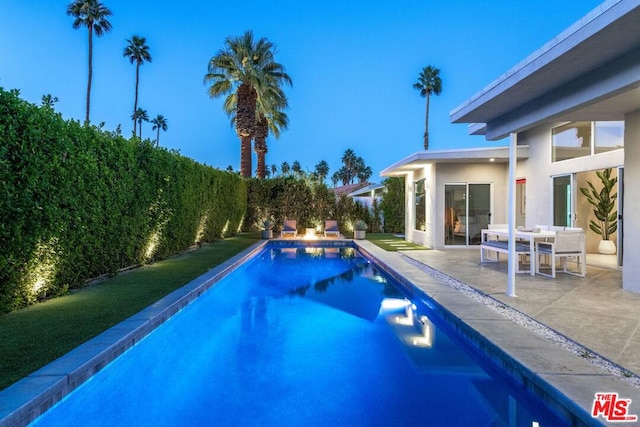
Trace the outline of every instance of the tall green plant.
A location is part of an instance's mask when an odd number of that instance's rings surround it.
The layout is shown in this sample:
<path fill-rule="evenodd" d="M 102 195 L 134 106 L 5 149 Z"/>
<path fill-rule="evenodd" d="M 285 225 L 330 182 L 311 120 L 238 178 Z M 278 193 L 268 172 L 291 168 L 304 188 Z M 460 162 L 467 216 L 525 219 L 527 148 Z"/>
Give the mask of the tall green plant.
<path fill-rule="evenodd" d="M 405 177 L 393 177 L 388 178 L 383 181 L 385 188 L 380 206 L 383 213 L 384 221 L 384 231 L 391 233 L 405 233 Z"/>
<path fill-rule="evenodd" d="M 106 19 L 113 14 L 110 9 L 105 6 L 98 0 L 76 0 L 67 6 L 67 14 L 75 18 L 73 24 L 73 29 L 78 29 L 82 27 L 87 27 L 88 31 L 88 78 L 86 100 L 86 110 L 85 123 L 89 124 L 91 90 L 93 67 L 93 32 L 98 37 L 111 30 L 111 23 Z"/>
<path fill-rule="evenodd" d="M 146 38 L 135 35 L 130 39 L 126 40 L 128 44 L 123 51 L 123 56 L 129 58 L 131 64 L 136 64 L 135 95 L 134 102 L 133 115 L 138 109 L 138 98 L 139 76 L 139 72 L 140 66 L 146 62 L 151 62 L 152 58 L 149 52 L 149 48 L 146 42 Z M 135 118 L 133 121 L 133 132 L 135 132 Z"/>
<path fill-rule="evenodd" d="M 227 114 L 235 114 L 234 119 L 237 134 L 241 141 L 241 176 L 250 178 L 252 174 L 251 159 L 251 141 L 255 131 L 257 103 L 259 98 L 266 99 L 270 90 L 282 95 L 280 88 L 284 85 L 291 85 L 291 79 L 285 71 L 285 67 L 275 61 L 275 46 L 265 38 L 255 40 L 252 32 L 248 31 L 239 37 L 230 37 L 226 39 L 224 49 L 220 51 L 209 61 L 208 72 L 204 78 L 205 84 L 209 85 L 208 92 L 211 98 L 226 96 L 223 107 Z M 285 101 L 276 108 L 282 108 L 286 105 Z"/>
<path fill-rule="evenodd" d="M 94 126 L 85 126 L 76 121 L 66 121 L 48 105 L 41 107 L 20 100 L 18 90 L 8 92 L 0 89 L 0 195 L 0 308 L 0 313 L 34 302 L 37 298 L 64 293 L 69 288 L 81 286 L 87 279 L 104 274 L 113 274 L 122 268 L 167 257 L 196 243 L 212 241 L 236 233 L 246 212 L 247 188 L 245 180 L 235 174 L 210 168 L 169 150 L 156 148 L 151 141 L 128 140 L 114 132 L 105 132 Z"/>
<path fill-rule="evenodd" d="M 265 219 L 273 218 L 276 224 L 276 230 L 280 229 L 285 218 L 296 219 L 300 226 L 309 227 L 323 226 L 326 219 L 336 219 L 341 231 L 344 235 L 352 231 L 352 225 L 358 218 L 370 224 L 376 223 L 367 207 L 347 196 L 343 195 L 336 197 L 335 193 L 324 184 L 307 179 L 286 176 L 267 179 L 254 179 L 248 180 L 248 190 L 247 213 L 243 227 L 247 231 L 255 231 L 260 230 Z"/>
<path fill-rule="evenodd" d="M 418 80 L 413 86 L 413 88 L 419 91 L 422 97 L 426 98 L 425 130 L 424 135 L 424 149 L 428 151 L 429 145 L 429 138 L 428 125 L 429 111 L 430 95 L 440 95 L 442 88 L 442 82 L 440 76 L 440 70 L 430 65 L 423 68 L 419 76 Z"/>
<path fill-rule="evenodd" d="M 611 177 L 612 169 L 608 168 L 601 171 L 595 171 L 603 186 L 599 191 L 591 182 L 587 181 L 588 187 L 581 187 L 580 190 L 590 204 L 594 207 L 593 211 L 597 221 L 591 220 L 589 226 L 592 231 L 602 236 L 602 240 L 609 240 L 610 236 L 617 231 L 617 217 L 618 213 L 615 207 L 617 197 L 617 193 L 611 194 L 615 187 L 618 181 L 617 177 Z"/>

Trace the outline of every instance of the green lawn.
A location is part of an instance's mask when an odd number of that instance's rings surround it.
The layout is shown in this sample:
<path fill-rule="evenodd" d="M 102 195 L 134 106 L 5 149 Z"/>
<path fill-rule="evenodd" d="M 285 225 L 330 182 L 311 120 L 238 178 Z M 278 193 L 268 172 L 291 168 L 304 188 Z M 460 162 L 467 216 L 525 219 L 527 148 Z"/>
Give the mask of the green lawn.
<path fill-rule="evenodd" d="M 407 241 L 390 233 L 366 233 L 366 239 L 387 251 L 410 250 L 426 250 L 430 248 Z"/>
<path fill-rule="evenodd" d="M 238 235 L 165 260 L 124 273 L 95 285 L 89 286 L 60 297 L 0 316 L 0 389 L 4 389 L 14 382 L 63 355 L 84 342 L 134 314 L 257 242 L 260 238 L 256 232 Z"/>

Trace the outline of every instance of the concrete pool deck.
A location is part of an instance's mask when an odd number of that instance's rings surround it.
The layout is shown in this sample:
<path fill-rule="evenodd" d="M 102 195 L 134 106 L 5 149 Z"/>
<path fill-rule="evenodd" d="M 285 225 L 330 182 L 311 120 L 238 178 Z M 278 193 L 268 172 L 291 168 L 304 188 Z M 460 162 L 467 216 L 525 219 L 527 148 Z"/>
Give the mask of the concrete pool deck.
<path fill-rule="evenodd" d="M 617 392 L 621 399 L 632 399 L 628 414 L 640 415 L 640 388 L 581 357 L 470 297 L 441 279 L 441 272 L 546 325 L 632 372 L 638 372 L 639 362 L 632 356 L 640 344 L 640 338 L 635 338 L 640 320 L 640 295 L 630 294 L 620 290 L 620 272 L 590 267 L 585 279 L 561 274 L 555 280 L 518 274 L 516 281 L 518 298 L 506 297 L 506 270 L 502 264 L 480 265 L 478 248 L 441 251 L 420 251 L 388 252 L 367 241 L 355 241 L 361 248 L 392 271 L 428 294 L 437 303 L 460 319 L 455 321 L 470 339 L 483 347 L 499 364 L 506 360 L 507 369 L 533 391 L 545 391 L 554 407 L 558 405 L 579 415 L 579 425 L 600 425 L 602 421 L 590 418 L 595 392 Z M 58 400 L 67 392 L 136 342 L 154 327 L 205 290 L 261 248 L 264 240 L 235 257 L 73 351 L 0 392 L 0 426 L 25 425 Z M 487 346 L 480 337 L 487 337 L 493 344 Z M 428 271 L 429 266 L 438 274 Z"/>
<path fill-rule="evenodd" d="M 572 410 L 582 414 L 581 421 L 588 425 L 606 424 L 603 418 L 593 419 L 590 415 L 596 393 L 618 392 L 620 398 L 632 399 L 628 415 L 640 415 L 640 388 L 633 383 L 635 375 L 629 378 L 612 373 L 593 363 L 598 355 L 620 366 L 623 371 L 635 374 L 640 371 L 640 359 L 637 355 L 640 348 L 640 296 L 621 290 L 621 271 L 589 267 L 585 279 L 560 273 L 555 280 L 538 276 L 516 275 L 516 298 L 506 296 L 507 276 L 505 263 L 480 265 L 479 248 L 465 249 L 387 252 L 367 241 L 356 241 L 364 250 L 422 290 L 472 330 L 487 338 L 498 347 L 503 357 L 525 367 L 530 373 L 522 378 L 530 389 L 541 388 Z M 516 310 L 584 347 L 583 354 L 576 354 L 527 327 L 519 325 L 498 311 L 485 306 L 444 282 L 440 272 L 496 300 L 499 304 Z M 436 274 L 427 273 L 430 267 Z"/>

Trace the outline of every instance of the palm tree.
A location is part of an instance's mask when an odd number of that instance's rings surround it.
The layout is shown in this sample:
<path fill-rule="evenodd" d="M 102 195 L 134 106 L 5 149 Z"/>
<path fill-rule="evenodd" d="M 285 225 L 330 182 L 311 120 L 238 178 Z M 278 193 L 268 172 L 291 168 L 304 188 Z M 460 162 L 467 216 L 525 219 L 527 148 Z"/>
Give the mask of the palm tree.
<path fill-rule="evenodd" d="M 156 141 L 158 147 L 159 145 L 159 135 L 161 130 L 166 131 L 168 127 L 167 121 L 165 117 L 162 115 L 158 114 L 155 118 L 150 121 L 153 125 L 152 130 L 157 130 L 157 136 Z"/>
<path fill-rule="evenodd" d="M 334 189 L 335 188 L 340 179 L 340 175 L 339 172 L 334 172 L 334 173 L 331 178 Z"/>
<path fill-rule="evenodd" d="M 329 171 L 329 167 L 328 163 L 324 160 L 321 160 L 315 167 L 315 173 L 321 183 L 324 183 L 324 179 L 327 178 Z"/>
<path fill-rule="evenodd" d="M 98 37 L 111 30 L 111 24 L 106 18 L 112 15 L 111 11 L 98 0 L 75 0 L 67 6 L 67 14 L 74 17 L 73 28 L 77 29 L 85 25 L 88 30 L 88 77 L 86 101 L 86 112 L 85 123 L 89 124 L 90 110 L 90 99 L 93 69 L 92 66 L 93 44 L 93 32 Z"/>
<path fill-rule="evenodd" d="M 368 181 L 368 179 L 372 176 L 373 172 L 370 166 L 364 166 L 362 169 L 358 170 L 357 174 L 358 180 L 360 183 L 364 183 Z"/>
<path fill-rule="evenodd" d="M 280 87 L 272 87 L 265 91 L 263 96 L 258 97 L 257 104 L 257 119 L 254 131 L 254 149 L 257 155 L 257 174 L 258 178 L 265 178 L 266 167 L 265 158 L 268 151 L 266 140 L 270 131 L 278 140 L 281 130 L 288 129 L 288 116 L 282 110 L 288 107 L 286 97 Z"/>
<path fill-rule="evenodd" d="M 277 174 L 277 165 L 273 164 L 272 163 L 270 170 L 271 168 L 271 175 L 274 176 Z"/>
<path fill-rule="evenodd" d="M 241 141 L 241 176 L 250 177 L 252 173 L 251 162 L 251 141 L 255 130 L 257 101 L 259 97 L 265 97 L 267 92 L 274 88 L 280 88 L 283 83 L 291 86 L 291 78 L 286 74 L 284 66 L 274 61 L 274 45 L 265 38 L 255 41 L 251 31 L 247 31 L 240 37 L 226 39 L 225 44 L 226 48 L 220 51 L 209 61 L 208 72 L 204 78 L 204 83 L 210 85 L 208 91 L 210 98 L 216 98 L 227 94 L 223 107 L 228 114 L 235 114 L 235 120 L 236 131 Z"/>
<path fill-rule="evenodd" d="M 280 167 L 281 173 L 284 176 L 289 175 L 290 169 L 290 164 L 289 166 L 288 162 L 284 161 L 281 165 Z"/>
<path fill-rule="evenodd" d="M 147 111 L 141 108 L 138 108 L 132 115 L 131 117 L 134 122 L 137 121 L 139 125 L 139 137 L 142 138 L 141 135 L 141 126 L 143 121 L 144 121 L 148 122 L 149 120 Z M 134 137 L 135 135 L 135 128 L 134 130 Z"/>
<path fill-rule="evenodd" d="M 339 170 L 340 179 L 343 181 L 344 185 L 351 184 L 356 174 L 355 169 L 357 164 L 358 158 L 355 153 L 352 149 L 346 149 L 341 159 L 344 166 Z"/>
<path fill-rule="evenodd" d="M 128 44 L 123 51 L 123 56 L 129 58 L 131 65 L 135 62 L 136 66 L 135 94 L 133 111 L 136 112 L 138 105 L 139 67 L 145 62 L 149 62 L 153 61 L 149 52 L 149 48 L 146 44 L 146 38 L 135 35 L 130 39 L 126 40 Z M 133 124 L 135 132 L 135 120 Z"/>
<path fill-rule="evenodd" d="M 296 160 L 292 163 L 291 170 L 296 176 L 301 177 L 304 173 L 301 166 L 300 162 Z"/>
<path fill-rule="evenodd" d="M 420 95 L 426 98 L 426 111 L 425 122 L 424 145 L 424 149 L 428 150 L 429 143 L 428 132 L 428 125 L 429 107 L 430 95 L 440 95 L 442 88 L 442 83 L 439 75 L 440 71 L 439 69 L 429 65 L 423 69 L 419 76 L 418 81 L 413 86 L 413 88 L 420 91 Z"/>

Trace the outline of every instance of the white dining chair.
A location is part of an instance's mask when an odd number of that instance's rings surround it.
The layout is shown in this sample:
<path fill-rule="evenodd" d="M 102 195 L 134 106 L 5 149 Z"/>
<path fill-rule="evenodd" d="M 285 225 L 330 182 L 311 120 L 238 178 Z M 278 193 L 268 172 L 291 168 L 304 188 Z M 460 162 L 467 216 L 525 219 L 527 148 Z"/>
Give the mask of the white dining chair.
<path fill-rule="evenodd" d="M 540 241 L 535 243 L 536 269 L 536 274 L 554 278 L 556 277 L 556 260 L 561 259 L 562 272 L 576 276 L 585 277 L 586 273 L 586 256 L 585 233 L 581 230 L 557 231 L 553 241 Z M 541 257 L 548 257 L 551 268 L 551 274 L 545 273 L 541 271 Z M 574 259 L 576 263 L 576 270 L 570 270 L 567 266 L 567 261 L 568 257 Z"/>

